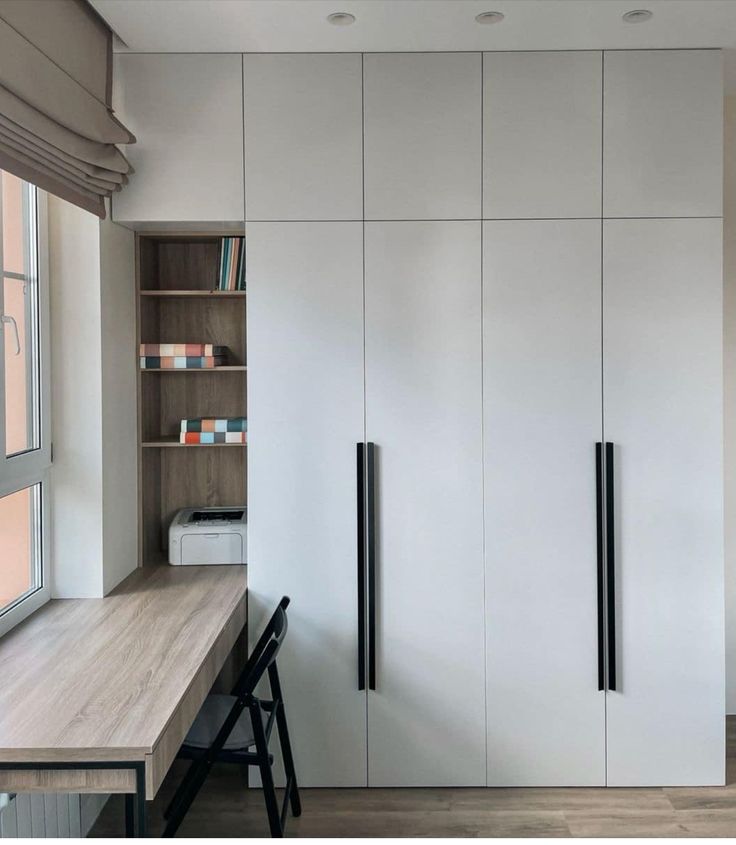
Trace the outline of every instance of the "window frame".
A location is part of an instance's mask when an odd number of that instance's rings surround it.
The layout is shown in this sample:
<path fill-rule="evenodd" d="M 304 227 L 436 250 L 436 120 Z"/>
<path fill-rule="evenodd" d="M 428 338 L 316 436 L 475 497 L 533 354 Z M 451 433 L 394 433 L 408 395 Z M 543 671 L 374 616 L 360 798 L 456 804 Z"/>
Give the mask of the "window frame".
<path fill-rule="evenodd" d="M 51 373 L 47 197 L 44 191 L 35 188 L 36 271 L 38 290 L 38 363 L 37 367 L 39 414 L 39 431 L 38 448 L 10 456 L 5 456 L 5 333 L 8 324 L 0 324 L 0 498 L 40 484 L 40 524 L 38 538 L 40 545 L 40 586 L 6 607 L 0 609 L 0 637 L 51 599 L 50 489 L 52 457 L 51 434 Z M 0 287 L 0 314 L 3 306 L 3 283 Z M 0 262 L 2 259 L 2 245 L 0 241 Z"/>

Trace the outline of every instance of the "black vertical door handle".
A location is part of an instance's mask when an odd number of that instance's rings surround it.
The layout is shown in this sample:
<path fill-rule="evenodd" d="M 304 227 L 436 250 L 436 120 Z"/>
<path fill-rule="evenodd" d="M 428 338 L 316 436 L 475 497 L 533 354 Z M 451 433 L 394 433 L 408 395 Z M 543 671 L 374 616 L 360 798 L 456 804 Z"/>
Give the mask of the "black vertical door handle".
<path fill-rule="evenodd" d="M 364 443 L 356 443 L 357 485 L 357 597 L 358 605 L 357 609 L 358 629 L 358 690 L 364 690 L 366 685 L 365 670 L 366 645 L 365 634 L 366 570 L 365 550 L 365 452 Z"/>
<path fill-rule="evenodd" d="M 605 447 L 605 458 L 606 462 L 605 473 L 606 529 L 606 571 L 607 627 L 608 665 L 608 689 L 615 692 L 617 686 L 616 647 L 616 612 L 615 589 L 615 506 L 614 493 L 615 489 L 614 478 L 614 446 L 613 442 L 606 442 Z"/>
<path fill-rule="evenodd" d="M 366 507 L 367 555 L 368 604 L 368 685 L 370 690 L 376 690 L 376 518 L 375 495 L 375 444 L 369 441 L 366 445 Z"/>
<path fill-rule="evenodd" d="M 596 471 L 596 513 L 597 535 L 597 639 L 598 661 L 598 687 L 599 691 L 605 690 L 605 608 L 604 604 L 605 586 L 605 575 L 603 505 L 603 463 L 602 452 L 603 444 L 598 442 L 595 449 Z"/>

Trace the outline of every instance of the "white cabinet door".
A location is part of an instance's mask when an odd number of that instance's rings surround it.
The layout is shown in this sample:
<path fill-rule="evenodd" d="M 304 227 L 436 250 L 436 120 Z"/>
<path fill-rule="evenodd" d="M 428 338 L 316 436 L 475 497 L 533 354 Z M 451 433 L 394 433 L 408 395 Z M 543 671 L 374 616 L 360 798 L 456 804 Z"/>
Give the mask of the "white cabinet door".
<path fill-rule="evenodd" d="M 607 695 L 608 785 L 615 786 L 722 784 L 724 780 L 724 592 L 722 486 L 722 302 L 720 220 L 606 221 L 604 232 L 603 322 L 604 348 L 604 423 L 606 440 L 614 443 L 617 690 Z"/>
<path fill-rule="evenodd" d="M 722 212 L 722 123 L 723 103 L 722 58 L 719 50 L 660 50 L 656 51 L 605 51 L 604 59 L 604 217 L 678 217 L 719 216 Z"/>
<path fill-rule="evenodd" d="M 240 55 L 188 54 L 115 54 L 116 109 L 121 119 L 137 137 L 138 142 L 125 148 L 125 153 L 135 170 L 128 185 L 113 197 L 113 219 L 122 222 L 243 222 L 243 187 L 242 62 Z"/>
<path fill-rule="evenodd" d="M 602 53 L 595 51 L 484 53 L 483 181 L 484 218 L 558 218 L 601 217 Z"/>
<path fill-rule="evenodd" d="M 367 439 L 377 444 L 377 689 L 368 693 L 368 779 L 371 786 L 485 785 L 484 617 L 483 612 L 481 411 L 480 222 L 396 222 L 366 224 L 365 266 Z"/>
<path fill-rule="evenodd" d="M 417 53 L 413 54 L 365 54 L 364 61 L 365 218 L 374 220 L 479 218 L 481 204 L 481 55 L 477 53 Z"/>
<path fill-rule="evenodd" d="M 605 693 L 598 690 L 596 480 L 595 443 L 601 440 L 601 341 L 600 220 L 567 221 L 500 221 L 484 223 L 483 304 L 485 518 L 488 745 L 488 786 L 588 786 L 605 784 Z"/>
<path fill-rule="evenodd" d="M 244 90 L 246 181 L 246 212 L 248 220 L 361 220 L 362 215 L 362 67 L 360 54 L 252 54 L 244 56 Z"/>
<path fill-rule="evenodd" d="M 279 663 L 299 781 L 304 786 L 366 786 L 366 697 L 358 688 L 356 501 L 356 442 L 363 440 L 363 362 L 362 223 L 254 223 L 248 226 L 249 504 L 249 627 L 255 635 L 283 594 L 291 596 L 289 633 Z"/>

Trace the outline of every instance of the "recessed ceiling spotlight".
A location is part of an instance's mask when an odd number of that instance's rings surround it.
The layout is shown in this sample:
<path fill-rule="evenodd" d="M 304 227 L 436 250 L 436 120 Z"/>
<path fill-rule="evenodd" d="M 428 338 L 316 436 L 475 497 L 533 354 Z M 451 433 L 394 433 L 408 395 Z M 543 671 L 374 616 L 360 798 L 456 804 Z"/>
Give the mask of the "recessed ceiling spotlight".
<path fill-rule="evenodd" d="M 327 21 L 336 26 L 348 26 L 353 24 L 356 20 L 355 16 L 347 12 L 335 12 L 327 15 Z"/>
<path fill-rule="evenodd" d="M 638 10 L 632 10 L 627 12 L 622 15 L 623 20 L 628 23 L 641 23 L 651 19 L 653 17 L 653 13 L 649 10 L 643 9 Z"/>
<path fill-rule="evenodd" d="M 502 12 L 496 11 L 488 11 L 476 15 L 475 19 L 477 23 L 485 25 L 496 24 L 502 22 L 505 16 Z"/>

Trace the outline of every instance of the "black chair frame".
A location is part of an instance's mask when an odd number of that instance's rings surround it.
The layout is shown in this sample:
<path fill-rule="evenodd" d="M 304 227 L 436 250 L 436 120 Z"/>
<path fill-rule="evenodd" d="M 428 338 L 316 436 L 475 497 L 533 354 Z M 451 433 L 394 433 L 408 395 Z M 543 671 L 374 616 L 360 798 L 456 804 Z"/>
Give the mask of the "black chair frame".
<path fill-rule="evenodd" d="M 174 836 L 214 764 L 220 762 L 259 767 L 271 837 L 283 838 L 289 805 L 295 818 L 301 814 L 301 806 L 276 659 L 288 627 L 285 610 L 291 600 L 284 596 L 254 648 L 231 694 L 235 697 L 236 701 L 209 748 L 203 749 L 183 745 L 178 756 L 193 761 L 164 814 L 167 822 L 163 837 Z M 242 750 L 225 750 L 224 746 L 237 722 L 247 708 L 253 727 L 254 751 Z M 278 730 L 283 764 L 286 776 L 286 785 L 282 805 L 279 809 L 272 770 L 273 757 L 268 748 L 274 724 Z M 255 688 L 266 673 L 268 678 L 271 700 L 261 699 L 255 695 Z M 263 713 L 268 713 L 265 726 Z"/>

